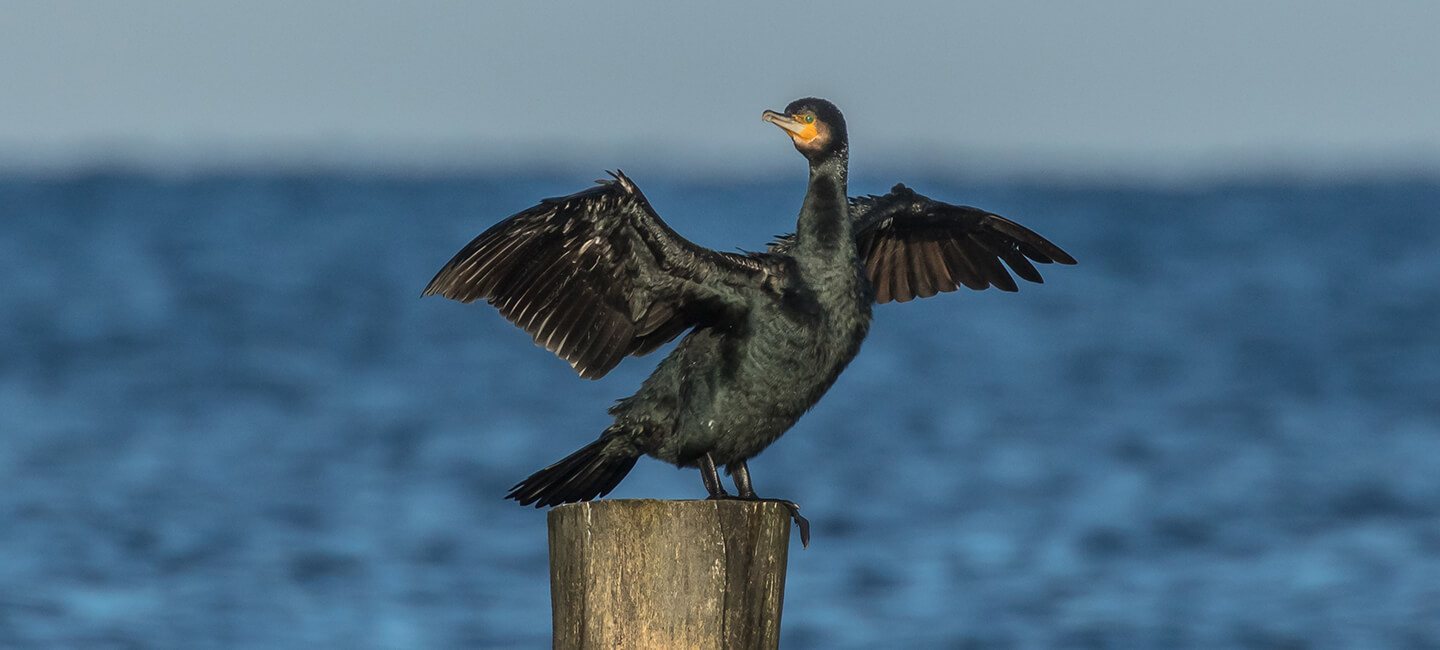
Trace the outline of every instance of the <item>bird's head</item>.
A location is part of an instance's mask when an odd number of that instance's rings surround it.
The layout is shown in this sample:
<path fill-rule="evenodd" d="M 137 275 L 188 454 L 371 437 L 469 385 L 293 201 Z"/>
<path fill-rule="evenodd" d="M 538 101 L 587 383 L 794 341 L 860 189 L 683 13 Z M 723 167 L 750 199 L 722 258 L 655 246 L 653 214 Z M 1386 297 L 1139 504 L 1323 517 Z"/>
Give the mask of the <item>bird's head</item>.
<path fill-rule="evenodd" d="M 792 139 L 796 148 L 814 164 L 840 153 L 845 153 L 848 147 L 846 126 L 843 116 L 835 105 L 823 99 L 813 98 L 803 98 L 790 103 L 782 112 L 767 110 L 762 114 L 762 119 L 784 129 Z"/>

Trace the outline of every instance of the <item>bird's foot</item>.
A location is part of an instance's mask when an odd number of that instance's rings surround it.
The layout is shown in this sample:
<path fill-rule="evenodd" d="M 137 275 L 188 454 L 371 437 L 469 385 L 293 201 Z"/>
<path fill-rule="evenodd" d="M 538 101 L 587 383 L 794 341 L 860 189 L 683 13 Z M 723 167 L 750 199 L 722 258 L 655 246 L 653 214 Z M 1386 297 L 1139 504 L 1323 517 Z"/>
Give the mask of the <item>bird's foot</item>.
<path fill-rule="evenodd" d="M 807 548 L 810 536 L 810 522 L 800 514 L 800 506 L 792 501 L 776 498 L 764 498 L 753 495 L 731 495 L 722 491 L 722 493 L 709 495 L 706 500 L 729 500 L 776 503 L 785 507 L 789 512 L 795 525 L 799 530 L 802 548 Z"/>

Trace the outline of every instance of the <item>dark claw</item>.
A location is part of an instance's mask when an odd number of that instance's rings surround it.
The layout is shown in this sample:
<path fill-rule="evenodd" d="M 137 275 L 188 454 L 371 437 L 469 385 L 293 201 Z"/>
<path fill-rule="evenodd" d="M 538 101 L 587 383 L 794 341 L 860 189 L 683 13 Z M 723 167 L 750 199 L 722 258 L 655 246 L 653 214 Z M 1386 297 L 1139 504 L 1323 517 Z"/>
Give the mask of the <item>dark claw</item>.
<path fill-rule="evenodd" d="M 799 531 L 802 544 L 802 548 L 808 548 L 808 544 L 810 536 L 810 525 L 808 520 L 800 514 L 798 505 L 791 501 L 779 499 L 759 499 L 762 501 L 770 501 L 778 503 L 784 506 L 789 510 L 793 520 Z"/>
<path fill-rule="evenodd" d="M 810 526 L 808 520 L 799 513 L 800 506 L 791 501 L 774 498 L 762 498 L 757 496 L 752 487 L 747 465 L 744 460 L 734 462 L 727 466 L 727 470 L 733 475 L 739 495 L 731 495 L 726 492 L 721 484 L 716 466 L 711 455 L 708 453 L 699 459 L 698 465 L 710 500 L 734 500 L 772 502 L 780 504 L 789 510 L 795 524 L 799 530 L 803 548 L 808 548 Z"/>
<path fill-rule="evenodd" d="M 725 494 L 707 496 L 707 500 L 727 500 L 761 502 L 772 502 L 784 506 L 789 512 L 799 531 L 802 544 L 802 548 L 807 548 L 810 536 L 810 522 L 799 513 L 800 507 L 792 501 L 775 498 L 748 497 Z"/>

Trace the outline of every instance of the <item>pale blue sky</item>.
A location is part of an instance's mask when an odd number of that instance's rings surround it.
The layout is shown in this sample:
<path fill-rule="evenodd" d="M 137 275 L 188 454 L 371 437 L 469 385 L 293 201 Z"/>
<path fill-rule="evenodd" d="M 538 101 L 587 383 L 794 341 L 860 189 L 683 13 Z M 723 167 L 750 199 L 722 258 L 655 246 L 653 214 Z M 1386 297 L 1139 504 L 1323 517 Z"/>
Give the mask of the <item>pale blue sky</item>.
<path fill-rule="evenodd" d="M 65 167 L 102 160 L 165 166 L 278 163 L 410 167 L 548 165 L 580 169 L 649 166 L 657 170 L 771 169 L 794 161 L 759 113 L 812 93 L 834 100 L 848 116 L 855 165 L 907 164 L 986 173 L 1035 172 L 1166 174 L 1287 167 L 1336 170 L 1392 165 L 1437 169 L 1440 152 L 1440 3 L 1314 1 L 1169 3 L 1099 0 L 1088 2 L 743 2 L 691 4 L 634 1 L 573 3 L 282 1 L 179 3 L 168 0 L 73 2 L 5 2 L 0 20 L 0 165 Z"/>

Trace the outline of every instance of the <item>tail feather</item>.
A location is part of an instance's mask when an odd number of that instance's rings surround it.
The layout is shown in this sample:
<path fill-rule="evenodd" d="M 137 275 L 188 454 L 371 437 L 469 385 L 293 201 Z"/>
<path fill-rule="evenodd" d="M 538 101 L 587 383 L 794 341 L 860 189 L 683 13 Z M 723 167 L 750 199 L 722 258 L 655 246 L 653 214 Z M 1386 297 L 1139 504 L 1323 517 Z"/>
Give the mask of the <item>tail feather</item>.
<path fill-rule="evenodd" d="M 604 496 L 614 489 L 633 467 L 640 455 L 629 445 L 617 442 L 613 436 L 604 436 L 557 462 L 536 472 L 512 488 L 505 498 L 517 500 L 522 506 L 534 503 L 537 508 L 590 500 Z"/>

